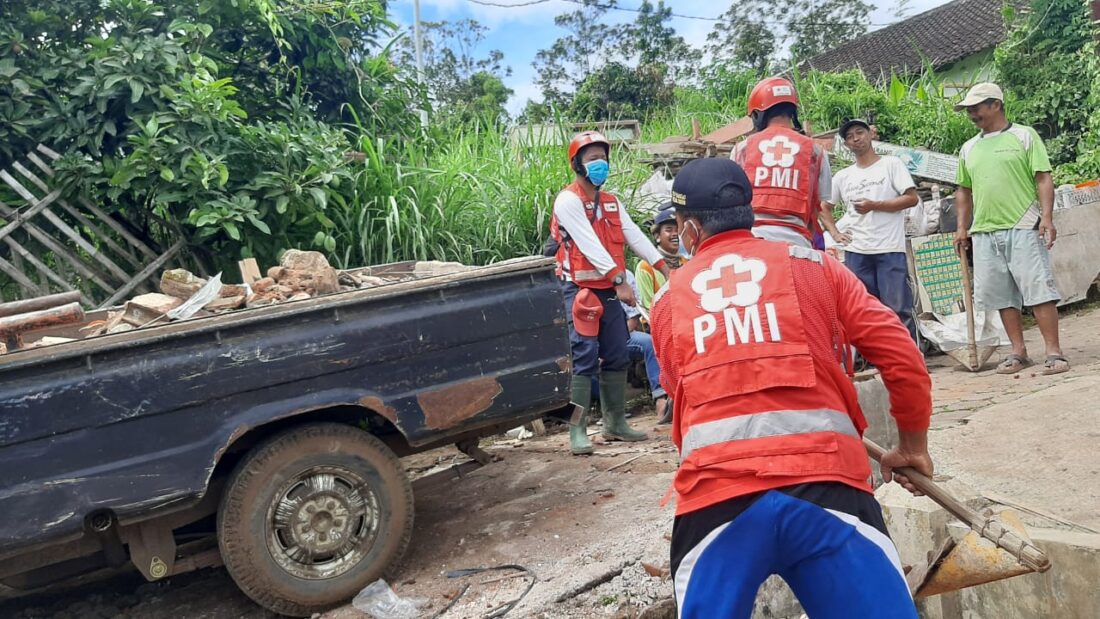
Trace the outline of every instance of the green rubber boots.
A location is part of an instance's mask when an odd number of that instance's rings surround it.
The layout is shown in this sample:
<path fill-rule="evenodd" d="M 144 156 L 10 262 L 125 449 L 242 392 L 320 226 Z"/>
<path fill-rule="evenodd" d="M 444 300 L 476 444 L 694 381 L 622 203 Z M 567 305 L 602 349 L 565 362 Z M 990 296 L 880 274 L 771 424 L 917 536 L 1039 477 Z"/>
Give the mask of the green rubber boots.
<path fill-rule="evenodd" d="M 587 436 L 587 421 L 588 413 L 591 407 L 592 393 L 591 378 L 584 376 L 573 375 L 571 390 L 571 403 L 584 408 L 576 424 L 571 423 L 569 427 L 570 435 L 570 450 L 573 455 L 584 455 L 594 453 L 594 448 Z"/>
<path fill-rule="evenodd" d="M 644 432 L 637 431 L 630 427 L 626 420 L 625 406 L 627 375 L 627 371 L 602 371 L 599 378 L 601 405 L 603 413 L 603 426 L 602 435 L 604 439 L 632 442 L 642 441 L 648 439 L 648 435 Z"/>

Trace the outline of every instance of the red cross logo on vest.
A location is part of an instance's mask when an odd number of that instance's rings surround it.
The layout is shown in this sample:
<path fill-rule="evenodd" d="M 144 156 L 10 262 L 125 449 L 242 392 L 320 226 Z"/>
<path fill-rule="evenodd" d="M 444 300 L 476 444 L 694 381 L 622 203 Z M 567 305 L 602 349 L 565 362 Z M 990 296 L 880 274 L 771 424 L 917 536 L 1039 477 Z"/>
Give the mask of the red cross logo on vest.
<path fill-rule="evenodd" d="M 700 305 L 705 311 L 713 313 L 721 312 L 731 305 L 746 307 L 756 304 L 759 300 L 762 293 L 761 282 L 767 272 L 766 263 L 757 259 L 747 259 L 735 254 L 726 254 L 714 260 L 711 267 L 697 274 L 692 282 L 692 290 L 700 295 Z"/>
<path fill-rule="evenodd" d="M 800 145 L 788 139 L 788 137 L 783 135 L 778 135 L 771 139 L 760 141 L 758 146 L 762 154 L 762 160 L 763 165 L 771 167 L 771 166 L 790 167 L 795 163 L 795 157 L 800 151 Z"/>

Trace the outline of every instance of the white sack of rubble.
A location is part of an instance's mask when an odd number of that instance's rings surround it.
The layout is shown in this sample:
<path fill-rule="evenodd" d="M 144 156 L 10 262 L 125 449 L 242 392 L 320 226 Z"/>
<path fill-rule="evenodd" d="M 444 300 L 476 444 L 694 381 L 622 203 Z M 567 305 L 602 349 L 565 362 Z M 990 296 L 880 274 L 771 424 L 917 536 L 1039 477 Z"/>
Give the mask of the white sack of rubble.
<path fill-rule="evenodd" d="M 935 320 L 918 320 L 921 335 L 937 345 L 940 350 L 946 352 L 966 347 L 968 343 L 968 333 L 966 312 L 947 315 L 934 313 Z M 976 309 L 974 313 L 975 325 L 975 337 L 979 347 L 993 348 L 1010 344 L 998 313 Z"/>

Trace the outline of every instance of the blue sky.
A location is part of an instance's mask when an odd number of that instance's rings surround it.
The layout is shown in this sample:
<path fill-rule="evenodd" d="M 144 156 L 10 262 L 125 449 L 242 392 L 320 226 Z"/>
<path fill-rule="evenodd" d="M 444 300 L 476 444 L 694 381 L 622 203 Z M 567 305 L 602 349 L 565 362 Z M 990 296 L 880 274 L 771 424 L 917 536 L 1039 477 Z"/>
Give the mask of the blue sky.
<path fill-rule="evenodd" d="M 553 0 L 511 8 L 487 6 L 464 0 L 420 0 L 421 19 L 425 21 L 457 20 L 472 17 L 490 29 L 478 53 L 483 54 L 495 48 L 504 52 L 505 62 L 514 72 L 504 82 L 515 92 L 508 106 L 511 113 L 520 111 L 528 99 L 541 99 L 538 89 L 533 84 L 534 70 L 531 64 L 538 50 L 548 47 L 565 32 L 553 24 L 554 15 L 575 10 L 577 5 L 561 0 Z M 677 14 L 715 18 L 727 8 L 729 3 L 704 0 L 673 0 L 668 3 Z M 679 18 L 674 18 L 673 26 L 692 46 L 701 47 L 713 25 L 713 21 Z M 390 6 L 391 17 L 400 25 L 411 27 L 413 20 L 413 0 L 394 0 Z M 872 29 L 896 20 L 892 15 L 896 0 L 888 0 L 871 14 Z M 947 0 L 913 0 L 909 3 L 911 16 L 945 3 Z M 621 22 L 631 21 L 635 14 L 624 11 L 611 11 L 608 21 Z M 641 4 L 641 0 L 620 0 L 620 6 L 634 8 Z M 491 0 L 499 4 L 522 4 L 531 0 Z"/>

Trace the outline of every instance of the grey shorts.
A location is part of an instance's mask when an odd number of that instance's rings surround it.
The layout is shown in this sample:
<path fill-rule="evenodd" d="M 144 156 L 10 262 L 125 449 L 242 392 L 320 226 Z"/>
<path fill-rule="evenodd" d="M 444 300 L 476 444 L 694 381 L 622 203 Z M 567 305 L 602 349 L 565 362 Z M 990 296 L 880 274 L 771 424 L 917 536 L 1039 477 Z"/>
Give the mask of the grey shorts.
<path fill-rule="evenodd" d="M 974 277 L 975 299 L 985 308 L 993 310 L 1027 307 L 1060 300 L 1061 296 L 1055 285 L 1050 253 L 1037 230 L 1009 229 L 972 235 L 974 254 Z"/>

